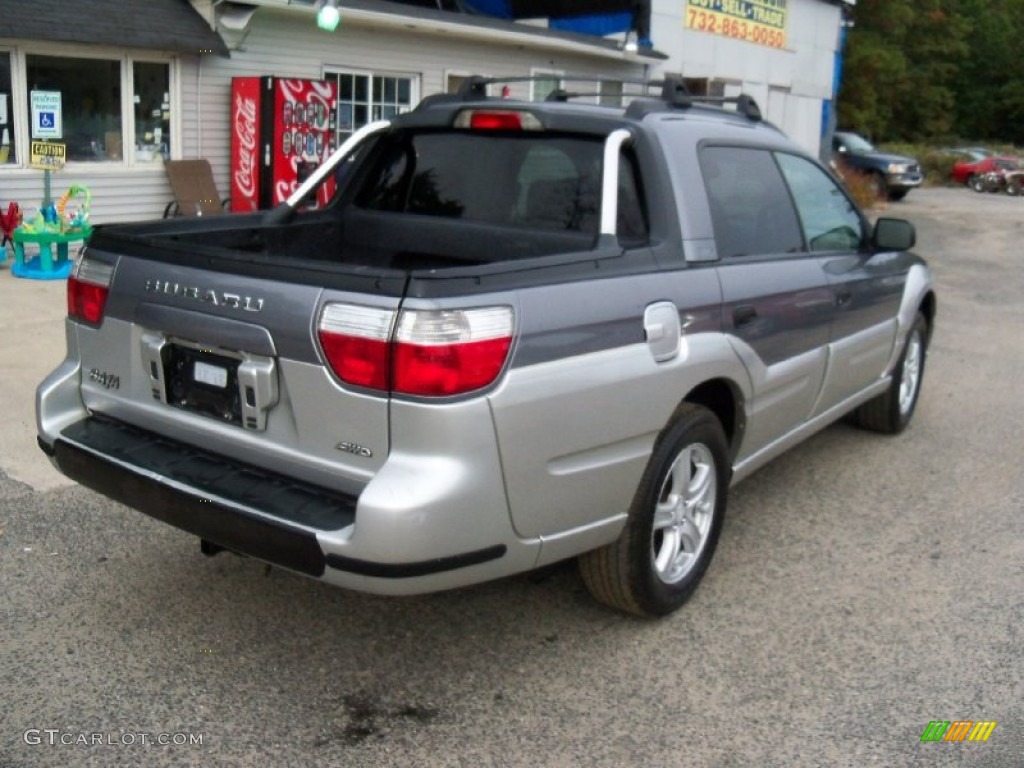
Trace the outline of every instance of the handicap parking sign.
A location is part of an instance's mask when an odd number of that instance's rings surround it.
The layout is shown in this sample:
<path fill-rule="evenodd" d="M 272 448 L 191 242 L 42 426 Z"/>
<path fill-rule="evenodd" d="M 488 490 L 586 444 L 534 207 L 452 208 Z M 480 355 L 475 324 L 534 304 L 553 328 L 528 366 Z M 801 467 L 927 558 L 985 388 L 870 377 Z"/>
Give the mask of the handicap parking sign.
<path fill-rule="evenodd" d="M 31 94 L 31 138 L 36 139 L 62 139 L 62 104 L 61 91 L 37 91 L 33 90 Z"/>

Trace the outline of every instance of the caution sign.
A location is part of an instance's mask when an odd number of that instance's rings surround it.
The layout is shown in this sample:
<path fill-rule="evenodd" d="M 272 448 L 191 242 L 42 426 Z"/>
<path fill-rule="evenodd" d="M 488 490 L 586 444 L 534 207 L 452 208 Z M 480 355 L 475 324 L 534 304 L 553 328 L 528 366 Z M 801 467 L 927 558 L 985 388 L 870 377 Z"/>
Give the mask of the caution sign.
<path fill-rule="evenodd" d="M 62 143 L 39 141 L 32 141 L 30 147 L 30 157 L 29 168 L 44 170 L 59 170 L 64 167 L 66 160 L 66 145 Z"/>

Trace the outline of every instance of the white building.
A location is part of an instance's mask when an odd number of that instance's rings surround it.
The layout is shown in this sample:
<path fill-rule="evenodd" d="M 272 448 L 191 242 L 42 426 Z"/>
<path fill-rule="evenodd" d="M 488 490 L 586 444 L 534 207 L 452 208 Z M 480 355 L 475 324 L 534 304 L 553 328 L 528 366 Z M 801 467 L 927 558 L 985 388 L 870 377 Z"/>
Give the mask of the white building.
<path fill-rule="evenodd" d="M 93 223 L 160 217 L 171 196 L 163 159 L 202 157 L 210 160 L 221 195 L 230 194 L 231 77 L 261 75 L 334 80 L 344 84 L 357 125 L 383 110 L 412 108 L 425 95 L 454 88 L 468 74 L 496 76 L 551 75 L 551 83 L 512 85 L 513 97 L 541 97 L 565 73 L 601 75 L 608 93 L 615 94 L 617 80 L 667 72 L 681 72 L 695 89 L 728 95 L 742 90 L 755 96 L 768 116 L 813 152 L 818 150 L 823 102 L 832 96 L 833 64 L 842 0 L 651 0 L 651 32 L 654 48 L 626 51 L 622 39 L 608 39 L 547 28 L 543 20 L 520 22 L 376 0 L 342 0 L 342 23 L 334 33 L 316 29 L 314 0 L 79 0 L 70 11 L 66 0 L 0 0 L 0 128 L 0 208 L 14 200 L 30 211 L 43 200 L 43 173 L 28 166 L 32 135 L 31 90 L 62 93 L 63 138 L 69 158 L 66 167 L 52 176 L 54 198 L 74 183 L 91 188 Z M 720 19 L 739 6 L 782 11 L 783 48 L 762 30 L 753 43 L 694 28 L 692 11 L 702 11 Z"/>
<path fill-rule="evenodd" d="M 655 47 L 669 56 L 662 66 L 664 71 L 680 73 L 691 83 L 691 90 L 704 86 L 711 93 L 734 95 L 742 91 L 754 97 L 766 117 L 813 154 L 818 155 L 822 137 L 823 105 L 833 99 L 836 57 L 845 8 L 856 4 L 853 0 L 659 0 L 652 0 L 652 36 Z"/>

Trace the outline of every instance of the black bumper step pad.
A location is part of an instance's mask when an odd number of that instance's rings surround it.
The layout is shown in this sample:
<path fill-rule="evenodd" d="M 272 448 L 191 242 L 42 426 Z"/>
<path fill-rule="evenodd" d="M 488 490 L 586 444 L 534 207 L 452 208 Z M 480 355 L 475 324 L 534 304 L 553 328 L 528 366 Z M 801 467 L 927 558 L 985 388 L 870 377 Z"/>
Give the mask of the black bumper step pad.
<path fill-rule="evenodd" d="M 229 459 L 108 418 L 92 417 L 67 427 L 56 442 L 54 456 L 62 472 L 81 484 L 151 516 L 231 550 L 318 577 L 324 573 L 324 556 L 314 534 L 296 525 L 322 530 L 338 530 L 354 523 L 357 497 L 335 492 Z"/>

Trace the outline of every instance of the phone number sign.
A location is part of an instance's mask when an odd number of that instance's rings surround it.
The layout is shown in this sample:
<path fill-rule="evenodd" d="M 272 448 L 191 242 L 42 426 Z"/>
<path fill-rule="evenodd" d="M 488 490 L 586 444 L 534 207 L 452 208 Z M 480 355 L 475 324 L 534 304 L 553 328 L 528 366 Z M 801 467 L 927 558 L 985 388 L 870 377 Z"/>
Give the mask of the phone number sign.
<path fill-rule="evenodd" d="M 787 9 L 787 0 L 687 0 L 684 23 L 687 29 L 714 34 L 779 49 L 786 48 L 788 14 Z"/>

